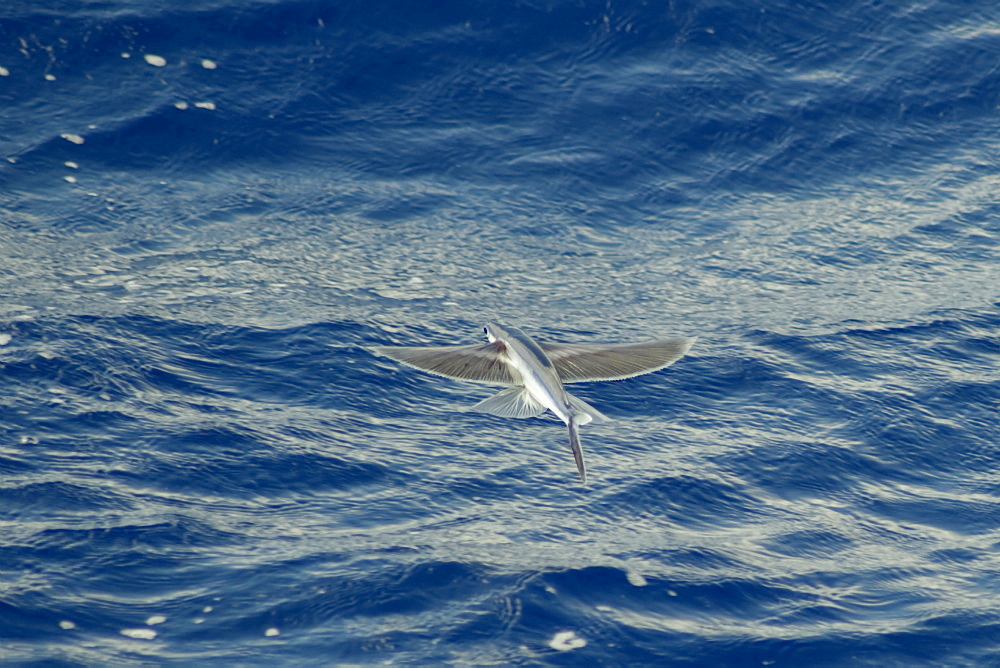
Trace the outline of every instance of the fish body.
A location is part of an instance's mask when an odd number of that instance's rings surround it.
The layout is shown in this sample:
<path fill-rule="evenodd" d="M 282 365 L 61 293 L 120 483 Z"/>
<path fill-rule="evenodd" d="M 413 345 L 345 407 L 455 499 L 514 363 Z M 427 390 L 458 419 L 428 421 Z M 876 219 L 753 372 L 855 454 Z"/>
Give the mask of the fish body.
<path fill-rule="evenodd" d="M 377 346 L 373 351 L 430 373 L 460 380 L 509 386 L 499 393 L 475 405 L 471 409 L 504 417 L 528 418 L 540 416 L 548 409 L 568 426 L 570 444 L 581 481 L 586 483 L 586 471 L 578 433 L 578 426 L 609 419 L 599 411 L 566 390 L 566 383 L 620 380 L 665 368 L 684 355 L 697 339 L 692 337 L 632 344 L 601 345 L 538 343 L 519 328 L 490 321 L 483 326 L 488 344 L 465 346 L 424 347 Z"/>
<path fill-rule="evenodd" d="M 520 375 L 523 391 L 533 400 L 560 418 L 568 426 L 570 444 L 582 483 L 586 481 L 586 470 L 576 426 L 598 419 L 602 421 L 607 418 L 579 400 L 574 406 L 553 364 L 541 346 L 518 328 L 489 321 L 483 328 L 490 343 L 500 342 L 509 365 Z"/>
<path fill-rule="evenodd" d="M 519 328 L 489 322 L 483 328 L 490 343 L 499 342 L 506 361 L 520 377 L 521 385 L 532 398 L 568 424 L 575 413 L 569 402 L 567 393 L 552 362 L 541 347 Z"/>

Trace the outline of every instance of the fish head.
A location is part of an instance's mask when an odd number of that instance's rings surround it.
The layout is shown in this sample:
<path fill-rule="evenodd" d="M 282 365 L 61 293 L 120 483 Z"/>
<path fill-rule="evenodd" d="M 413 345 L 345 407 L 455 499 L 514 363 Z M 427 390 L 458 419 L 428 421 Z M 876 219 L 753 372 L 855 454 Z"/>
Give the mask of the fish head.
<path fill-rule="evenodd" d="M 503 325 L 495 321 L 489 321 L 484 324 L 483 330 L 486 335 L 489 342 L 494 342 L 505 338 L 509 338 L 507 328 Z"/>

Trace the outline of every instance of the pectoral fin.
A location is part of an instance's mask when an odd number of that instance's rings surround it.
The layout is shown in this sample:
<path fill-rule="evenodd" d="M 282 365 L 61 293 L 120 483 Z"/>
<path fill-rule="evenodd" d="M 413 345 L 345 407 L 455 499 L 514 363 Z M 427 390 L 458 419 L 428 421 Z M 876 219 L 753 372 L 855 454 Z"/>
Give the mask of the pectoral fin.
<path fill-rule="evenodd" d="M 486 399 L 471 407 L 470 410 L 487 413 L 501 417 L 526 418 L 537 417 L 543 414 L 546 408 L 535 400 L 523 386 L 506 389 L 493 396 Z"/>
<path fill-rule="evenodd" d="M 502 357 L 503 345 L 499 342 L 478 345 L 431 347 L 410 347 L 376 346 L 371 349 L 375 353 L 386 356 L 408 365 L 433 374 L 466 381 L 498 385 L 515 385 L 521 383 L 520 378 L 512 376 L 511 369 Z"/>
<path fill-rule="evenodd" d="M 564 383 L 621 380 L 665 368 L 687 353 L 697 339 L 693 337 L 633 344 L 594 345 L 582 344 L 540 344 Z"/>

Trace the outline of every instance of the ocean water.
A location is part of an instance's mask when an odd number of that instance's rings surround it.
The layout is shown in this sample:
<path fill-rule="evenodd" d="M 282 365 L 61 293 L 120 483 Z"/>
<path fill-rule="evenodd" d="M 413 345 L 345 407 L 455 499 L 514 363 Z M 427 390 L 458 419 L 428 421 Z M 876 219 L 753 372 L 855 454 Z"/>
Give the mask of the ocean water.
<path fill-rule="evenodd" d="M 0 14 L 0 662 L 9 665 L 400 665 L 1000 666 L 1000 7 L 994 2 L 743 1 L 325 2 L 314 0 L 89 1 L 5 2 Z M 623 342 L 696 334 L 699 343 L 671 369 L 625 381 L 576 385 L 574 391 L 614 420 L 581 429 L 591 481 L 579 485 L 563 425 L 555 419 L 507 420 L 466 411 L 492 390 L 420 373 L 371 354 L 370 345 L 451 345 L 482 341 L 481 323 L 492 318 L 518 325 L 542 341 Z"/>

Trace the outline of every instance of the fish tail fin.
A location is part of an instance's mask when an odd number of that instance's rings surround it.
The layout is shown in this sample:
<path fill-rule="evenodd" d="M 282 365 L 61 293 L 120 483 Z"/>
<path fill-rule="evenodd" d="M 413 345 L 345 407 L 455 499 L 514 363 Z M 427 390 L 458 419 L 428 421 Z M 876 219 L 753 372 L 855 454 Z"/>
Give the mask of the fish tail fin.
<path fill-rule="evenodd" d="M 586 485 L 586 473 L 583 455 L 578 432 L 578 416 L 573 415 L 567 424 L 569 432 L 569 439 L 571 448 L 573 452 L 581 482 Z"/>

